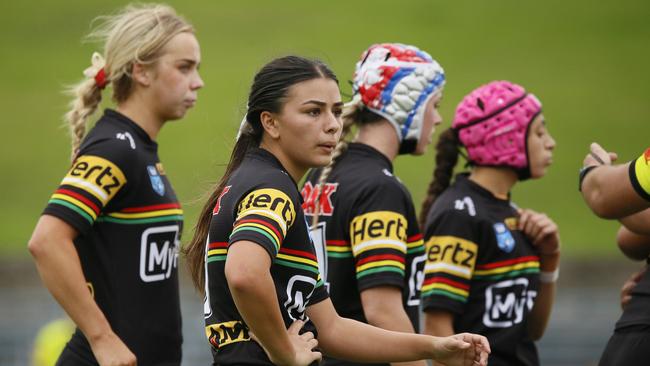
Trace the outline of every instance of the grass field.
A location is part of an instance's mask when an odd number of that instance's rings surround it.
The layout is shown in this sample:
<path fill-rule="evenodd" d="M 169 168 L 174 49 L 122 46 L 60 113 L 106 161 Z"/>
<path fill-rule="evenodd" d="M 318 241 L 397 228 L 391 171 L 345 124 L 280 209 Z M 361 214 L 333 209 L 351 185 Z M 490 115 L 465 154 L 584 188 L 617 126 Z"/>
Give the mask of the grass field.
<path fill-rule="evenodd" d="M 227 159 L 244 107 L 248 87 L 257 68 L 273 57 L 293 53 L 322 58 L 340 75 L 342 93 L 349 94 L 348 81 L 360 52 L 373 42 L 394 41 L 415 44 L 430 52 L 445 68 L 448 79 L 442 110 L 447 128 L 459 99 L 472 88 L 494 79 L 507 79 L 523 84 L 543 101 L 547 123 L 558 144 L 552 169 L 544 180 L 523 183 L 513 192 L 516 203 L 546 212 L 559 223 L 565 252 L 569 255 L 599 257 L 617 254 L 613 242 L 615 223 L 595 219 L 584 206 L 577 191 L 577 171 L 591 141 L 598 141 L 619 153 L 623 160 L 630 160 L 648 146 L 647 136 L 642 134 L 650 116 L 650 73 L 648 69 L 650 30 L 650 3 L 644 0 L 595 1 L 590 0 L 527 2 L 513 0 L 403 1 L 224 1 L 170 1 L 195 24 L 202 49 L 202 76 L 206 84 L 195 109 L 182 121 L 170 123 L 159 136 L 160 156 L 186 211 L 185 240 L 189 235 L 205 189 L 218 178 Z M 97 46 L 80 42 L 94 16 L 113 11 L 125 2 L 76 0 L 51 2 L 10 1 L 0 4 L 0 44 L 2 48 L 0 98 L 4 116 L 0 121 L 4 135 L 0 148 L 2 207 L 0 214 L 0 256 L 26 256 L 25 245 L 39 214 L 69 165 L 69 140 L 60 120 L 68 101 L 60 91 L 65 84 L 77 81 Z M 418 206 L 433 169 L 433 153 L 421 158 L 401 157 L 396 162 L 397 173 L 410 188 Z"/>

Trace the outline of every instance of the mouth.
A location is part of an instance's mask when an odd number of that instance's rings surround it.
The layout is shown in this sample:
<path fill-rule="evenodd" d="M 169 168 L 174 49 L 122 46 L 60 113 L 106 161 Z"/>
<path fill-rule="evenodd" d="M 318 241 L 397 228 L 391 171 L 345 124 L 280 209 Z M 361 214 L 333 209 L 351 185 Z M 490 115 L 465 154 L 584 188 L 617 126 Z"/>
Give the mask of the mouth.
<path fill-rule="evenodd" d="M 325 142 L 327 143 L 322 143 L 318 144 L 318 148 L 325 151 L 329 154 L 331 154 L 336 147 L 336 143 L 332 142 Z"/>
<path fill-rule="evenodd" d="M 193 107 L 194 106 L 196 102 L 196 98 L 192 98 L 194 99 L 186 99 L 184 102 L 185 106 L 189 108 Z"/>

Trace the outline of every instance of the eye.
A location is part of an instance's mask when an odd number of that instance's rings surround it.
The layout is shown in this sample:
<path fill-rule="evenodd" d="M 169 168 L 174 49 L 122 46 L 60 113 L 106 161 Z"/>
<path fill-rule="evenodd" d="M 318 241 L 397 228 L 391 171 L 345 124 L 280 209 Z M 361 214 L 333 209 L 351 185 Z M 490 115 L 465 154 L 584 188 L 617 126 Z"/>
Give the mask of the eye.
<path fill-rule="evenodd" d="M 187 73 L 191 71 L 192 67 L 191 65 L 187 64 L 182 64 L 178 66 L 178 69 L 183 73 Z"/>
<path fill-rule="evenodd" d="M 337 118 L 341 117 L 343 113 L 343 110 L 339 108 L 335 109 L 333 111 L 334 116 Z"/>
<path fill-rule="evenodd" d="M 318 108 L 312 108 L 314 109 L 309 109 L 307 112 L 307 114 L 313 117 L 317 117 L 321 114 L 321 110 Z"/>

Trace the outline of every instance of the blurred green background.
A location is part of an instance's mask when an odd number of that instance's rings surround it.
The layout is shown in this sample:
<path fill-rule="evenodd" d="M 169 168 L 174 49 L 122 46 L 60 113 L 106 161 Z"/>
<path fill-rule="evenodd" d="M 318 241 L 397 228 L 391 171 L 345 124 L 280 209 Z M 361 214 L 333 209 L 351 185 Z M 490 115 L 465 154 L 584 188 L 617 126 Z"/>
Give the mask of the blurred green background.
<path fill-rule="evenodd" d="M 622 160 L 631 160 L 649 145 L 643 130 L 650 114 L 650 75 L 648 71 L 650 51 L 650 2 L 643 0 L 598 1 L 588 0 L 562 1 L 479 0 L 433 1 L 201 1 L 169 1 L 195 25 L 202 50 L 201 74 L 207 86 L 199 93 L 199 102 L 184 120 L 167 124 L 159 138 L 161 158 L 186 212 L 185 241 L 189 238 L 203 194 L 220 175 L 228 158 L 245 105 L 248 88 L 256 70 L 273 57 L 293 53 L 321 58 L 338 73 L 343 94 L 350 95 L 349 79 L 360 53 L 372 43 L 389 41 L 414 44 L 429 52 L 445 68 L 448 79 L 442 108 L 443 129 L 448 127 L 459 99 L 473 88 L 494 79 L 507 79 L 524 85 L 542 100 L 548 125 L 557 142 L 553 166 L 546 178 L 518 185 L 513 193 L 517 204 L 546 212 L 559 223 L 566 256 L 596 259 L 617 254 L 613 241 L 616 223 L 595 219 L 583 204 L 577 191 L 577 171 L 591 141 L 599 141 L 607 148 L 618 152 Z M 111 12 L 127 2 L 67 0 L 63 1 L 7 1 L 0 4 L 0 99 L 3 115 L 0 121 L 4 135 L 0 148 L 2 207 L 0 211 L 0 258 L 25 257 L 27 240 L 46 202 L 69 165 L 69 138 L 61 120 L 69 100 L 60 92 L 65 85 L 79 81 L 92 53 L 101 46 L 81 42 L 95 16 Z M 399 157 L 395 170 L 412 192 L 418 207 L 433 168 L 433 153 L 421 157 Z"/>

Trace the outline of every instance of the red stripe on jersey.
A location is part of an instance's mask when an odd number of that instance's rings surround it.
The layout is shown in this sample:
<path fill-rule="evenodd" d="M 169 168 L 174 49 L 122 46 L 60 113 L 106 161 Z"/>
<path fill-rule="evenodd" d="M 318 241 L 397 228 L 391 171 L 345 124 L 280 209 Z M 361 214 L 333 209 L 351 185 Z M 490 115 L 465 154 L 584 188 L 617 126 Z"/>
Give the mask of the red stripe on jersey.
<path fill-rule="evenodd" d="M 435 283 L 441 283 L 449 285 L 453 287 L 459 288 L 464 290 L 469 291 L 470 287 L 469 285 L 465 284 L 445 278 L 441 277 L 435 277 L 437 278 L 432 278 L 424 280 L 423 286 L 424 286 Z"/>
<path fill-rule="evenodd" d="M 242 219 L 238 221 L 234 224 L 234 228 L 243 223 L 256 223 L 264 226 L 272 230 L 276 235 L 281 242 L 283 238 L 283 237 L 281 233 L 271 224 L 269 222 L 257 219 Z"/>
<path fill-rule="evenodd" d="M 72 197 L 82 202 L 90 208 L 98 215 L 100 211 L 99 207 L 91 201 L 82 195 L 78 193 L 65 189 L 57 189 L 55 193 L 58 193 Z"/>
<path fill-rule="evenodd" d="M 288 254 L 311 259 L 315 261 L 317 261 L 317 259 L 315 255 L 311 253 L 305 251 L 290 249 L 284 247 L 280 247 L 279 253 Z"/>
<path fill-rule="evenodd" d="M 417 234 L 407 238 L 407 242 L 414 242 L 422 239 L 423 237 L 423 235 L 421 234 Z"/>
<path fill-rule="evenodd" d="M 214 242 L 209 244 L 208 249 L 226 248 L 228 247 L 228 242 Z"/>
<path fill-rule="evenodd" d="M 397 261 L 401 263 L 405 262 L 404 258 L 400 256 L 391 254 L 386 254 L 382 255 L 373 255 L 362 259 L 357 262 L 357 266 L 359 266 L 369 262 L 374 262 L 384 260 L 392 260 Z"/>
<path fill-rule="evenodd" d="M 349 242 L 344 240 L 326 240 L 326 244 L 328 245 L 337 246 L 349 246 Z"/>
<path fill-rule="evenodd" d="M 176 202 L 176 203 L 161 204 L 155 205 L 137 207 L 125 208 L 118 212 L 129 213 L 134 213 L 152 211 L 162 210 L 169 209 L 175 209 L 181 208 L 180 204 Z"/>
<path fill-rule="evenodd" d="M 475 269 L 490 269 L 507 266 L 519 263 L 533 261 L 539 261 L 539 256 L 527 256 L 514 259 L 496 262 L 481 265 L 477 265 Z"/>

